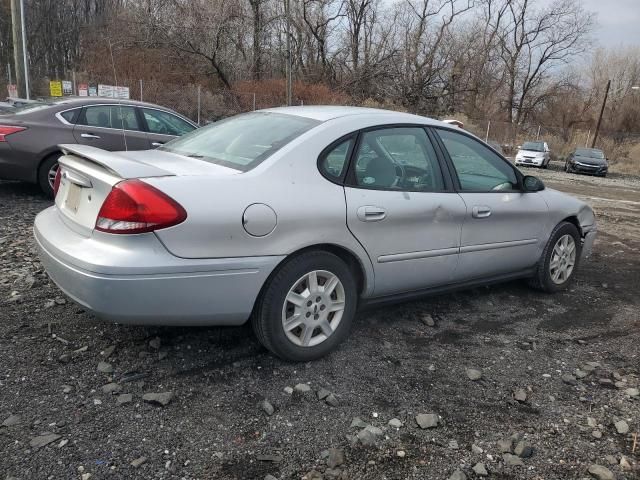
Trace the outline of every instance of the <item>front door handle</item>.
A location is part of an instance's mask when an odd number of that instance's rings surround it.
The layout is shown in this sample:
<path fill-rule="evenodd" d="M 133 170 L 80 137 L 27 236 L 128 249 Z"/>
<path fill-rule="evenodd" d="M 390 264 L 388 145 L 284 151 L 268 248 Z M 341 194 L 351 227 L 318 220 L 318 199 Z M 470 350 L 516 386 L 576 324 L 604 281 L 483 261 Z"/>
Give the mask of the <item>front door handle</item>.
<path fill-rule="evenodd" d="M 154 147 L 158 147 L 163 145 L 165 143 L 163 142 L 153 142 L 150 144 Z"/>
<path fill-rule="evenodd" d="M 97 135 L 90 133 L 82 133 L 81 136 L 83 138 L 96 139 L 100 139 L 101 137 Z"/>
<path fill-rule="evenodd" d="M 475 218 L 486 218 L 490 216 L 492 212 L 491 213 L 491 208 L 487 206 L 474 206 L 472 209 L 472 216 Z"/>
<path fill-rule="evenodd" d="M 367 222 L 371 222 L 380 221 L 386 218 L 386 210 L 380 207 L 374 206 L 362 206 L 357 209 L 357 216 L 359 220 Z"/>

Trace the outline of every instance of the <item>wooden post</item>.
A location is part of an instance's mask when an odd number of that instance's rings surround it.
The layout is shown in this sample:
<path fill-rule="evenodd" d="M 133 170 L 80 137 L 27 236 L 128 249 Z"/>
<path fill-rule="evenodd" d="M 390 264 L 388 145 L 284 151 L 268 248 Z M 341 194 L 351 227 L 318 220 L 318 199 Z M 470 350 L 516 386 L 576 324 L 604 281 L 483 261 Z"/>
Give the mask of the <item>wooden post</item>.
<path fill-rule="evenodd" d="M 600 128 L 604 112 L 606 105 L 611 84 L 611 80 L 609 80 L 606 87 L 605 94 L 603 102 L 598 120 L 591 148 L 595 148 L 596 142 L 598 138 Z"/>

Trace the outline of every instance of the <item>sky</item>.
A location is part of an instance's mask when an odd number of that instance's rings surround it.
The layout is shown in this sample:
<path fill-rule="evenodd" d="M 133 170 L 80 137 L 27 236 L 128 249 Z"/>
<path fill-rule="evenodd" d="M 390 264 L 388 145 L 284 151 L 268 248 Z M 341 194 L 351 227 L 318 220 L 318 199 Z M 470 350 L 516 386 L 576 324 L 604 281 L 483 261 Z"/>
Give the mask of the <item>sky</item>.
<path fill-rule="evenodd" d="M 594 32 L 594 38 L 602 47 L 617 47 L 623 45 L 640 45 L 640 0 L 580 0 L 586 10 L 596 13 L 597 17 L 597 26 Z M 545 0 L 550 3 L 554 0 Z"/>

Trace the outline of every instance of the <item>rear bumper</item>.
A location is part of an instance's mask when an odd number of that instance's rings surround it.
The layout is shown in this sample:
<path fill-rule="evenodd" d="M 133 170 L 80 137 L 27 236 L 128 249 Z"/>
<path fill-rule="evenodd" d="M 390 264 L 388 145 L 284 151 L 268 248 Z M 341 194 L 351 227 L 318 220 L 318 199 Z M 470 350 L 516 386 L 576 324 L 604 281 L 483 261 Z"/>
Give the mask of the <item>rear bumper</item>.
<path fill-rule="evenodd" d="M 64 293 L 102 319 L 131 324 L 176 325 L 240 325 L 249 318 L 255 301 L 266 279 L 283 257 L 277 256 L 212 259 L 183 259 L 171 255 L 154 234 L 122 236 L 95 233 L 88 238 L 71 230 L 60 217 L 55 206 L 40 213 L 35 219 L 34 232 L 41 260 L 48 274 Z"/>

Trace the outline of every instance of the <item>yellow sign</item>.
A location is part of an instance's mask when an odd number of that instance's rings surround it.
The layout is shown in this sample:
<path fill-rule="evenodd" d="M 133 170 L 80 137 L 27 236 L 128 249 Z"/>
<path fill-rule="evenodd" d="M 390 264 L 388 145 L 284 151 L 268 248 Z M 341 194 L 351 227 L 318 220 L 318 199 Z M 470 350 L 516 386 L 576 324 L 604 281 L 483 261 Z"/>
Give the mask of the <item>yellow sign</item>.
<path fill-rule="evenodd" d="M 50 96 L 55 97 L 61 97 L 63 96 L 62 83 L 61 81 L 50 81 Z"/>

